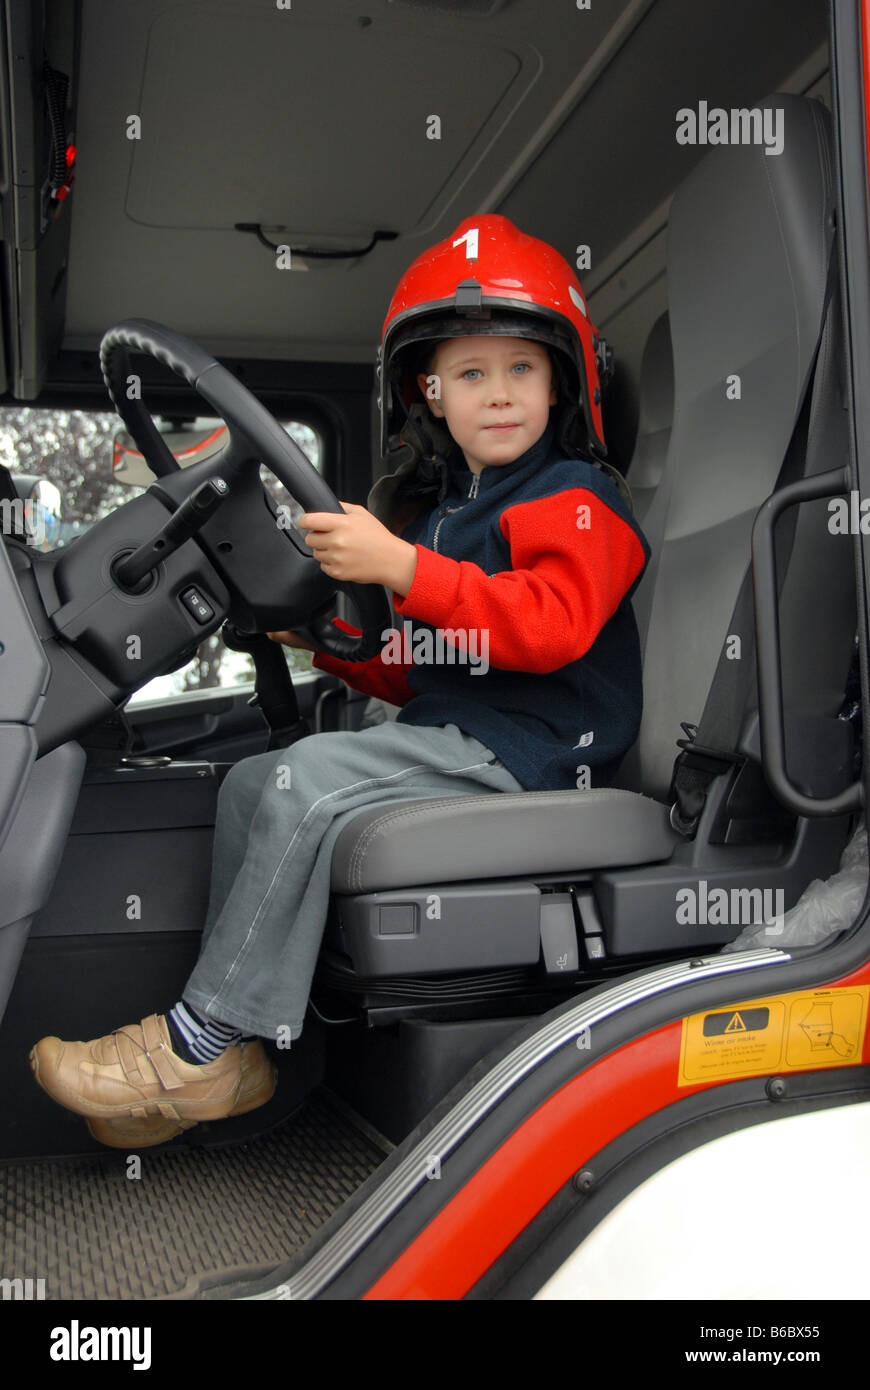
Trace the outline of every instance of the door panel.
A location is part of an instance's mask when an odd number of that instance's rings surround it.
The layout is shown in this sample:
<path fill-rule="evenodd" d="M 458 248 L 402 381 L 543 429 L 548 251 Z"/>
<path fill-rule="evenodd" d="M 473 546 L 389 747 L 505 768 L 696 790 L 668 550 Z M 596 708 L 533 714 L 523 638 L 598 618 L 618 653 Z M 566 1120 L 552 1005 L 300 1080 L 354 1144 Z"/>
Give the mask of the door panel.
<path fill-rule="evenodd" d="M 258 707 L 250 703 L 255 693 L 251 684 L 183 695 L 128 708 L 124 714 L 135 736 L 134 753 L 144 755 L 168 755 L 172 757 L 220 762 L 234 762 L 266 751 L 268 728 Z M 316 712 L 319 699 L 327 690 L 338 689 L 340 684 L 334 677 L 296 678 L 294 684 L 301 717 L 307 720 L 312 733 L 316 730 Z M 336 699 L 329 704 L 340 705 L 344 702 Z"/>

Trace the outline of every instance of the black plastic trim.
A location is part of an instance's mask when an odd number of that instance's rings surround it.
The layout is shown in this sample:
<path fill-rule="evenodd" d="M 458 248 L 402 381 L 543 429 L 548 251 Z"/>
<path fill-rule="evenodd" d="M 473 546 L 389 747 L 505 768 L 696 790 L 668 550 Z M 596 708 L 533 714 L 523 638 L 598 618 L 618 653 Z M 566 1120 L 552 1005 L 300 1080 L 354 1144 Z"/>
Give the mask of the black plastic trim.
<path fill-rule="evenodd" d="M 838 206 L 840 277 L 843 294 L 843 324 L 850 433 L 851 487 L 860 487 L 861 476 L 870 476 L 870 414 L 862 408 L 866 393 L 864 384 L 870 373 L 870 213 L 868 206 L 868 155 L 865 139 L 860 0 L 840 0 L 829 5 L 829 42 L 833 100 L 835 168 Z M 870 715 L 870 656 L 868 652 L 867 606 L 870 589 L 870 538 L 855 536 L 854 541 L 856 561 L 856 580 L 860 635 L 858 660 L 865 725 L 864 737 L 867 741 L 866 721 Z M 864 772 L 865 806 L 870 778 L 870 760 L 865 760 Z M 856 958 L 858 949 L 846 949 L 841 955 Z"/>

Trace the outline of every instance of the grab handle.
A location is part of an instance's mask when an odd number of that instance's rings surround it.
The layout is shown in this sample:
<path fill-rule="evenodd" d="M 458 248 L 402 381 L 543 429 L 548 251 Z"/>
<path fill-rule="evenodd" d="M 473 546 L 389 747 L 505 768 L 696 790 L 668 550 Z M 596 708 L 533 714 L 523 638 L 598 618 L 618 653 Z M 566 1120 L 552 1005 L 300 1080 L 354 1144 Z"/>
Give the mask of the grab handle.
<path fill-rule="evenodd" d="M 752 559 L 757 647 L 757 665 L 762 764 L 767 781 L 780 802 L 798 815 L 815 817 L 834 816 L 860 809 L 864 804 L 863 784 L 858 780 L 835 796 L 818 798 L 807 795 L 793 784 L 786 769 L 778 603 L 778 589 L 773 532 L 776 522 L 786 508 L 803 502 L 846 493 L 849 487 L 847 470 L 842 468 L 811 476 L 793 483 L 775 492 L 759 509 L 752 530 Z"/>

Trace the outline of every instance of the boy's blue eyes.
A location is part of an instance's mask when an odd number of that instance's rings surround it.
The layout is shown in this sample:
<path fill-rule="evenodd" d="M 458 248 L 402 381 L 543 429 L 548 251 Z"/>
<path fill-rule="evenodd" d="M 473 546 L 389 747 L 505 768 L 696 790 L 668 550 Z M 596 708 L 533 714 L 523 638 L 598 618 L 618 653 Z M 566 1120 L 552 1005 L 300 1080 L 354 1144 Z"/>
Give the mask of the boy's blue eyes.
<path fill-rule="evenodd" d="M 524 369 L 523 374 L 526 372 L 531 370 L 531 364 L 525 362 L 516 364 L 512 370 Z M 480 374 L 480 369 L 471 368 L 465 370 L 462 374 L 463 378 L 467 378 L 473 373 Z"/>

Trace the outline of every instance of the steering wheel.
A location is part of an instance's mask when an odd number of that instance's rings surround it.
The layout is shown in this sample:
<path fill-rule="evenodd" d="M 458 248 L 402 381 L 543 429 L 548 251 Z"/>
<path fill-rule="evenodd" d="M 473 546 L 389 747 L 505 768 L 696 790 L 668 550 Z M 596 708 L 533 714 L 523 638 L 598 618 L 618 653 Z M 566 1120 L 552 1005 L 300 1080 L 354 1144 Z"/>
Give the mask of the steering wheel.
<path fill-rule="evenodd" d="M 220 476 L 229 486 L 229 500 L 222 505 L 232 507 L 233 480 L 264 463 L 305 511 L 344 512 L 338 500 L 302 450 L 252 394 L 230 372 L 190 340 L 163 325 L 144 319 L 127 319 L 106 332 L 100 344 L 101 369 L 109 395 L 144 458 L 160 480 L 181 472 L 139 394 L 129 395 L 130 349 L 158 360 L 183 379 L 227 425 L 230 439 L 220 454 L 207 461 L 209 476 Z M 328 596 L 303 626 L 295 626 L 321 650 L 343 660 L 364 661 L 378 654 L 383 644 L 382 632 L 393 624 L 392 611 L 383 585 L 333 580 L 324 575 L 315 557 L 293 542 L 293 558 L 301 554 L 324 580 L 315 590 Z M 346 592 L 360 617 L 362 632 L 358 637 L 339 630 L 331 621 L 336 592 Z M 204 465 L 194 465 L 190 472 L 201 482 Z M 225 564 L 222 571 L 232 586 L 232 569 Z M 291 544 L 289 532 L 283 531 L 284 540 Z"/>

